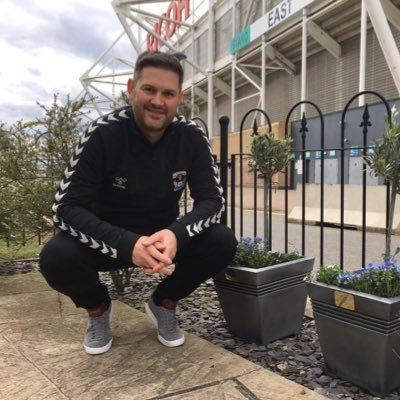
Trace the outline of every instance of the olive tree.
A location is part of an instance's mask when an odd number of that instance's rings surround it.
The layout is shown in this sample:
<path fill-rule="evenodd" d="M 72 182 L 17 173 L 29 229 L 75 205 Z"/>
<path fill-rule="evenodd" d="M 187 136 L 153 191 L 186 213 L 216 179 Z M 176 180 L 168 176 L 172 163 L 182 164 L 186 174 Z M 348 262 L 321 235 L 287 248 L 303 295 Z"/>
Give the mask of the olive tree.
<path fill-rule="evenodd" d="M 385 116 L 385 130 L 386 134 L 381 138 L 374 141 L 371 153 L 364 156 L 364 161 L 370 168 L 373 175 L 383 177 L 386 181 L 390 183 L 390 190 L 389 211 L 388 226 L 385 237 L 385 248 L 383 256 L 384 260 L 387 261 L 396 256 L 400 249 L 397 249 L 393 255 L 391 252 L 391 238 L 393 230 L 393 224 L 396 201 L 396 197 L 400 192 L 400 125 L 397 119 L 399 113 L 394 105 L 391 111 L 391 116 Z"/>
<path fill-rule="evenodd" d="M 291 153 L 291 148 L 292 138 L 281 139 L 270 132 L 263 134 L 254 133 L 251 145 L 251 158 L 249 162 L 250 171 L 255 171 L 258 173 L 258 177 L 263 179 L 264 187 L 264 204 L 268 205 L 268 197 L 271 184 L 273 184 L 272 179 L 278 172 L 283 172 L 290 161 Z M 267 207 L 265 207 L 264 216 L 264 240 L 269 244 L 269 222 Z"/>

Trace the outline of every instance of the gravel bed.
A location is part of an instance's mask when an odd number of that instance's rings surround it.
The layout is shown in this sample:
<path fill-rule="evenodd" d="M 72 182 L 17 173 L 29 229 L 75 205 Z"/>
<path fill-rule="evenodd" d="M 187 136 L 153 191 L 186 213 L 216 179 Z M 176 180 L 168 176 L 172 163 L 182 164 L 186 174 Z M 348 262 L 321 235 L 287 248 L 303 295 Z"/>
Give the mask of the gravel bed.
<path fill-rule="evenodd" d="M 345 381 L 332 378 L 324 373 L 323 360 L 313 319 L 304 317 L 303 328 L 298 336 L 278 340 L 266 346 L 257 345 L 253 343 L 247 343 L 232 336 L 227 329 L 226 323 L 222 313 L 212 281 L 210 280 L 203 284 L 191 295 L 179 302 L 178 315 L 181 327 L 186 331 L 211 342 L 216 345 L 245 358 L 288 379 L 292 380 L 331 399 L 364 400 L 371 400 L 380 399 Z M 101 273 L 101 278 L 108 287 L 112 298 L 117 299 L 134 308 L 144 312 L 144 305 L 149 293 L 157 285 L 161 278 L 157 276 L 146 276 L 139 270 L 133 270 L 130 287 L 126 288 L 123 294 L 118 294 L 108 273 Z M 8 275 L 18 273 L 26 273 L 39 270 L 36 262 L 0 265 L 0 275 Z M 400 400 L 400 390 L 384 398 L 386 400 Z"/>

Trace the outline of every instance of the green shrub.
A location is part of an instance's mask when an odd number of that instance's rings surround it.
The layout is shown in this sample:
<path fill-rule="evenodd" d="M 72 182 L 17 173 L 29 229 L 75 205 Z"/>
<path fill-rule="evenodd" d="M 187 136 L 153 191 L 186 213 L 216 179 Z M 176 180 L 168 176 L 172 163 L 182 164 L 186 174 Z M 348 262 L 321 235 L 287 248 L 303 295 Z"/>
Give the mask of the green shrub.
<path fill-rule="evenodd" d="M 251 268 L 260 268 L 277 264 L 301 258 L 297 251 L 293 251 L 288 253 L 274 252 L 270 252 L 268 249 L 268 244 L 262 238 L 258 237 L 254 239 L 250 237 L 241 238 L 234 258 L 233 265 Z"/>

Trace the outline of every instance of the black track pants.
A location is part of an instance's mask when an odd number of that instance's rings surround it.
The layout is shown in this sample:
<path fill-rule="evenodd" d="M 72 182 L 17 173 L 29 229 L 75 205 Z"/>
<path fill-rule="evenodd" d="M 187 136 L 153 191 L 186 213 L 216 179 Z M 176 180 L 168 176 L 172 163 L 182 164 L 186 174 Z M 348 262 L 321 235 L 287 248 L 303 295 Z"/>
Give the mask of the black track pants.
<path fill-rule="evenodd" d="M 70 297 L 77 307 L 92 308 L 110 301 L 106 286 L 99 281 L 98 271 L 109 271 L 122 268 L 133 267 L 133 264 L 127 264 L 120 260 L 111 258 L 81 243 L 75 238 L 63 232 L 58 234 L 47 242 L 40 255 L 40 270 L 50 286 L 56 290 Z M 224 225 L 215 224 L 201 234 L 191 239 L 187 246 L 177 254 L 175 261 L 175 270 L 173 274 L 165 278 L 158 286 L 154 295 L 157 301 L 167 298 L 177 301 L 187 296 L 196 289 L 199 285 L 225 268 L 233 259 L 237 243 L 236 239 L 232 231 Z"/>

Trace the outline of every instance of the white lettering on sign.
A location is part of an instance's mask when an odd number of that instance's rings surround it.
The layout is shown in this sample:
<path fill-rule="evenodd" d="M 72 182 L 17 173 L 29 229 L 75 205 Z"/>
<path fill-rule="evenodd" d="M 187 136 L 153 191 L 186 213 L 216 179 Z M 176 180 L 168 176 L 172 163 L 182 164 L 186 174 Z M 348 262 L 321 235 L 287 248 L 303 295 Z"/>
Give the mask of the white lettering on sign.
<path fill-rule="evenodd" d="M 230 42 L 230 52 L 233 54 L 253 41 L 288 18 L 315 1 L 316 0 L 284 0 L 252 24 L 233 37 Z"/>
<path fill-rule="evenodd" d="M 289 17 L 302 9 L 314 1 L 315 0 L 284 0 L 268 12 L 262 17 L 253 23 L 250 27 L 250 37 L 251 41 L 252 41 L 276 26 Z"/>
<path fill-rule="evenodd" d="M 267 13 L 268 27 L 270 29 L 281 22 L 284 19 L 289 15 L 291 14 L 291 0 L 288 0 L 282 3 L 281 3 L 276 7 L 269 12 Z"/>
<path fill-rule="evenodd" d="M 155 23 L 153 31 L 160 36 L 165 40 L 167 40 L 173 36 L 179 26 L 179 22 L 186 20 L 190 17 L 190 0 L 174 0 L 170 2 L 170 3 L 166 12 L 161 15 L 169 19 L 167 20 L 161 19 Z M 162 44 L 162 42 L 155 37 L 150 32 L 147 36 L 147 51 L 158 51 Z M 171 19 L 178 21 L 178 23 L 171 21 Z M 185 11 L 183 19 L 183 11 Z"/>

